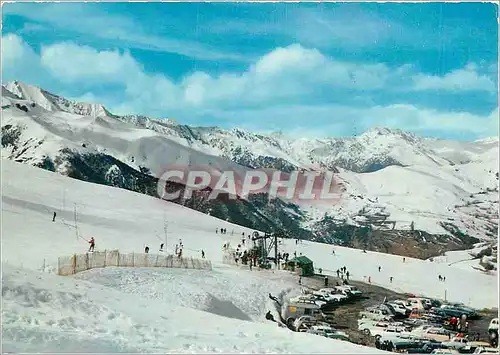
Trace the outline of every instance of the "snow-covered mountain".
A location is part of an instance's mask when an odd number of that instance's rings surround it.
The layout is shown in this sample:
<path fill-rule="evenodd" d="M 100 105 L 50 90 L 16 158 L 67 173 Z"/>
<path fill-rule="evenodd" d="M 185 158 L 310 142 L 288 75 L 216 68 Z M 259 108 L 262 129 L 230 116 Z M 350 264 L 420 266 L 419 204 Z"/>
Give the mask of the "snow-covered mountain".
<path fill-rule="evenodd" d="M 307 238 L 410 254 L 414 248 L 434 251 L 462 247 L 471 243 L 470 237 L 485 239 L 496 237 L 498 226 L 498 137 L 471 142 L 448 141 L 419 137 L 405 131 L 376 128 L 356 137 L 321 139 L 292 139 L 280 134 L 258 134 L 239 129 L 226 130 L 216 127 L 195 127 L 183 125 L 169 119 L 154 119 L 138 115 L 120 116 L 114 115 L 101 105 L 75 102 L 47 92 L 37 87 L 18 82 L 9 82 L 2 89 L 2 157 L 42 167 L 84 180 L 117 186 L 152 195 L 156 193 L 156 179 L 166 164 L 209 165 L 220 171 L 229 169 L 240 172 L 255 168 L 275 168 L 284 171 L 327 168 L 335 172 L 343 187 L 342 203 L 334 205 L 299 206 L 279 201 L 274 205 L 257 198 L 248 202 L 240 201 L 227 203 L 200 201 L 181 202 L 188 206 L 252 228 L 271 229 L 281 228 L 292 234 Z M 405 244 L 399 241 L 405 236 Z"/>

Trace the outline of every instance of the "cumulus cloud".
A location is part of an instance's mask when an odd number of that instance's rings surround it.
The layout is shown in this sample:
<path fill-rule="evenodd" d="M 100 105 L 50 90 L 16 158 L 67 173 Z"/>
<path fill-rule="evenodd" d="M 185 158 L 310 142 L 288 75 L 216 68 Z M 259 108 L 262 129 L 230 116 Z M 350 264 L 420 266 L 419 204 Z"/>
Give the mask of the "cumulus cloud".
<path fill-rule="evenodd" d="M 69 96 L 80 96 L 101 102 L 117 114 L 135 113 L 158 116 L 173 115 L 181 122 L 201 123 L 200 119 L 207 118 L 232 126 L 246 123 L 262 129 L 301 128 L 306 125 L 319 127 L 321 135 L 357 133 L 374 125 L 403 128 L 418 131 L 430 129 L 464 131 L 478 137 L 492 129 L 492 122 L 497 119 L 496 112 L 484 117 L 465 112 L 442 112 L 405 103 L 378 106 L 370 96 L 370 92 L 408 92 L 435 89 L 456 91 L 477 90 L 491 91 L 495 89 L 491 75 L 475 64 L 438 77 L 420 74 L 410 65 L 391 67 L 384 64 L 369 64 L 338 61 L 323 54 L 319 51 L 296 44 L 276 49 L 263 56 L 241 73 L 222 73 L 216 76 L 203 72 L 192 73 L 176 81 L 162 74 L 146 72 L 141 64 L 128 52 L 113 50 L 99 50 L 69 42 L 65 42 L 42 46 L 39 55 L 17 35 L 7 34 L 2 38 L 3 80 L 17 79 L 44 87 L 45 80 L 61 82 L 68 88 L 80 87 L 85 83 L 85 91 Z M 91 89 L 113 84 L 119 92 L 98 95 Z M 351 107 L 335 99 L 336 95 L 349 91 Z"/>
<path fill-rule="evenodd" d="M 474 63 L 470 63 L 463 68 L 452 71 L 442 76 L 433 76 L 418 74 L 414 76 L 414 86 L 416 90 L 433 90 L 466 91 L 486 91 L 493 92 L 497 91 L 497 86 L 491 76 L 479 73 L 479 67 Z"/>

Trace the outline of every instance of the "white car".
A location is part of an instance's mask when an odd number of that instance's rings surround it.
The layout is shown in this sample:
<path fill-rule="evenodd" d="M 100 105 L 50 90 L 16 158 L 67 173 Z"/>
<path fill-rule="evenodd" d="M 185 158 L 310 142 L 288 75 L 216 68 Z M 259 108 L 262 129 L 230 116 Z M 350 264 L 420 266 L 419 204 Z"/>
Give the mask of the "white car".
<path fill-rule="evenodd" d="M 376 309 L 370 309 L 361 312 L 358 314 L 362 317 L 360 318 L 365 318 L 380 321 L 392 321 L 393 319 L 392 315 L 390 315 L 388 311 Z"/>
<path fill-rule="evenodd" d="M 315 325 L 310 328 L 307 332 L 312 334 L 324 336 L 325 337 L 334 339 L 349 340 L 349 335 L 344 332 L 339 331 L 327 325 Z"/>
<path fill-rule="evenodd" d="M 488 329 L 489 331 L 494 330 L 498 330 L 499 326 L 499 318 L 493 318 L 490 322 Z"/>
<path fill-rule="evenodd" d="M 326 288 L 324 288 L 317 291 L 316 292 L 326 295 L 331 298 L 333 302 L 342 302 L 347 301 L 348 297 L 348 296 L 341 294 L 336 293 L 334 289 Z"/>
<path fill-rule="evenodd" d="M 390 302 L 389 305 L 391 305 L 398 314 L 399 315 L 406 316 L 410 314 L 411 310 L 410 310 L 404 306 L 398 303 Z"/>
<path fill-rule="evenodd" d="M 389 326 L 388 327 L 381 328 L 383 327 L 379 327 L 367 328 L 371 331 L 370 332 L 369 334 L 368 333 L 364 331 L 368 336 L 369 335 L 376 337 L 398 337 L 402 334 L 401 333 L 405 331 L 405 327 Z"/>
<path fill-rule="evenodd" d="M 456 350 L 452 349 L 436 349 L 432 350 L 431 354 L 442 355 L 449 355 L 454 354 L 458 354 L 460 353 Z"/>
<path fill-rule="evenodd" d="M 372 335 L 373 333 L 377 333 L 382 331 L 388 327 L 388 324 L 384 322 L 373 322 L 371 323 L 360 323 L 358 326 L 358 330 L 362 332 L 367 335 Z"/>
<path fill-rule="evenodd" d="M 479 347 L 475 349 L 474 354 L 499 354 L 499 350 L 498 348 L 484 347 Z"/>
<path fill-rule="evenodd" d="M 466 338 L 460 337 L 455 337 L 450 340 L 450 341 L 443 342 L 441 343 L 447 347 L 447 348 L 458 349 L 466 347 L 468 345 L 468 341 Z"/>
<path fill-rule="evenodd" d="M 292 298 L 290 298 L 290 302 L 299 303 L 313 303 L 320 307 L 327 304 L 326 302 L 316 299 L 317 298 L 313 295 L 299 295 L 299 296 Z"/>
<path fill-rule="evenodd" d="M 345 286 L 340 286 L 338 287 L 342 287 L 348 290 L 354 297 L 358 297 L 362 296 L 362 292 L 356 287 L 351 285 L 343 285 Z"/>

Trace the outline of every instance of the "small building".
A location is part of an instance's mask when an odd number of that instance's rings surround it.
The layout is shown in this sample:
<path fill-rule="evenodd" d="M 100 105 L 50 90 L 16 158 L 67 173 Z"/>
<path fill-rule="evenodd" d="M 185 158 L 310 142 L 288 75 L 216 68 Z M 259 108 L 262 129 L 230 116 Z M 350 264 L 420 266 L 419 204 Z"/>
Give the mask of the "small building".
<path fill-rule="evenodd" d="M 300 276 L 314 276 L 315 272 L 314 273 L 314 268 L 313 261 L 308 258 L 305 256 L 298 256 L 288 261 L 287 265 L 291 267 L 293 271 L 298 266 L 301 270 Z"/>

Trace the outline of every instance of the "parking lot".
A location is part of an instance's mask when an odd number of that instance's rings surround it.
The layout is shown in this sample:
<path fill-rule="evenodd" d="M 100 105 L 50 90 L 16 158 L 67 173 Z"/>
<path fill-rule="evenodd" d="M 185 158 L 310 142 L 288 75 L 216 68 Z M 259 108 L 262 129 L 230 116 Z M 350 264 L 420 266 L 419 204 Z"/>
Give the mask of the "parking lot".
<path fill-rule="evenodd" d="M 369 346 L 375 346 L 375 336 L 367 334 L 358 329 L 358 322 L 360 318 L 360 313 L 371 307 L 378 306 L 386 300 L 388 302 L 396 300 L 406 300 L 408 295 L 395 292 L 384 288 L 361 282 L 349 281 L 349 285 L 357 287 L 362 293 L 362 297 L 339 305 L 326 307 L 322 311 L 326 317 L 323 321 L 332 326 L 332 327 L 348 334 L 351 342 Z M 479 336 L 479 341 L 488 342 L 488 327 L 492 318 L 498 317 L 498 311 L 495 309 L 486 309 L 478 311 L 480 318 L 474 320 L 468 319 L 468 334 L 474 337 Z M 311 291 L 318 290 L 325 287 L 325 276 L 321 275 L 317 275 L 314 277 L 302 278 L 302 286 Z M 328 287 L 334 287 L 338 283 L 342 283 L 342 280 L 328 275 Z"/>

